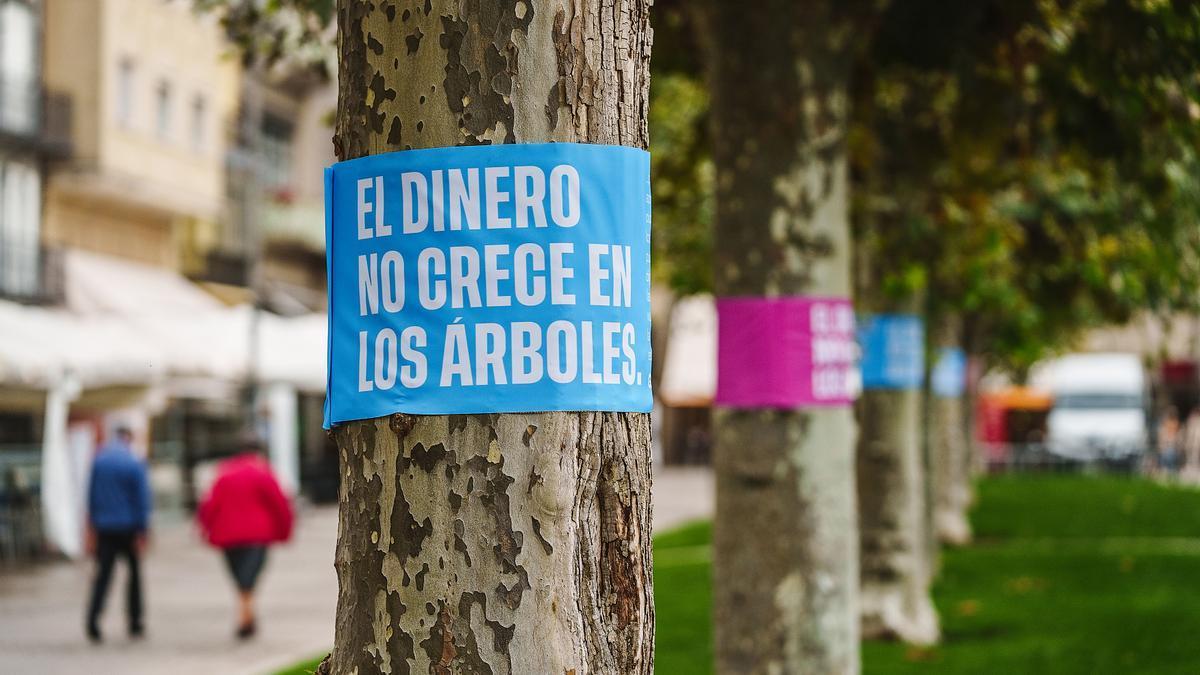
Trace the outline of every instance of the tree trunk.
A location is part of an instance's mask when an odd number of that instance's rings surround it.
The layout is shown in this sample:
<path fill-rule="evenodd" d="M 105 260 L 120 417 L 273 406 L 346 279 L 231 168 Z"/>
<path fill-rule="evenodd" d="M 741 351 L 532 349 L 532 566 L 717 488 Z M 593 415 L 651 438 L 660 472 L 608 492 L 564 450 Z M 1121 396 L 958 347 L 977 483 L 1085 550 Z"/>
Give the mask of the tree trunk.
<path fill-rule="evenodd" d="M 751 6 L 719 1 L 706 19 L 711 43 L 712 127 L 717 172 L 715 287 L 719 296 L 850 296 L 848 206 L 845 135 L 849 54 L 854 24 L 838 2 L 775 0 Z M 857 539 L 853 473 L 854 421 L 850 407 L 781 410 L 717 409 L 714 420 L 717 505 L 714 532 L 714 616 L 716 663 L 718 673 L 857 673 L 859 664 Z"/>
<path fill-rule="evenodd" d="M 938 541 L 951 545 L 964 545 L 971 540 L 971 529 L 967 515 L 971 499 L 971 473 L 967 437 L 965 394 L 943 396 L 931 391 L 929 398 L 929 423 L 930 455 L 932 459 L 933 511 L 932 525 Z M 951 315 L 940 319 L 935 323 L 933 341 L 936 349 L 947 348 L 961 348 L 961 316 Z"/>
<path fill-rule="evenodd" d="M 864 391 L 858 403 L 859 436 L 857 454 L 857 484 L 860 521 L 862 633 L 864 637 L 898 639 L 915 644 L 933 644 L 939 637 L 938 619 L 929 594 L 932 575 L 932 548 L 929 544 L 926 475 L 921 429 L 922 389 L 915 387 L 906 389 L 869 389 Z"/>
<path fill-rule="evenodd" d="M 334 432 L 341 455 L 340 529 L 336 560 L 339 585 L 335 648 L 326 666 L 331 673 L 651 673 L 653 652 L 649 415 L 583 412 L 453 416 L 399 415 L 344 424 Z M 340 0 L 338 4 L 340 86 L 335 142 L 340 159 L 402 149 L 492 143 L 575 141 L 645 147 L 650 41 L 647 0 L 569 3 L 551 0 L 431 0 L 408 2 Z"/>
<path fill-rule="evenodd" d="M 980 381 L 986 359 L 982 356 L 981 346 L 984 342 L 981 334 L 978 317 L 970 314 L 962 316 L 961 331 L 961 339 L 967 359 L 967 369 L 966 386 L 963 398 L 963 423 L 966 440 L 965 457 L 965 472 L 966 478 L 963 483 L 966 490 L 966 507 L 968 511 L 976 503 L 975 479 L 987 472 L 987 460 L 978 441 L 976 425 L 979 407 Z"/>

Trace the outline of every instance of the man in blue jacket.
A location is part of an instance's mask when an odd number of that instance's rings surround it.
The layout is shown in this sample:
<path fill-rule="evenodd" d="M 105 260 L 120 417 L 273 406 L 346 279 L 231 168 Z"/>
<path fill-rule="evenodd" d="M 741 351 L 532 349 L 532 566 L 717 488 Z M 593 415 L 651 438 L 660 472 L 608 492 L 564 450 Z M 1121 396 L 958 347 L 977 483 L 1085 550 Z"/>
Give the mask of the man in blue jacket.
<path fill-rule="evenodd" d="M 96 554 L 98 563 L 86 619 L 87 637 L 95 643 L 101 639 L 98 621 L 104 605 L 115 561 L 119 555 L 127 560 L 129 568 L 127 607 L 129 633 L 134 639 L 143 635 L 141 582 L 139 571 L 139 559 L 144 548 L 151 506 L 151 497 L 146 467 L 132 452 L 132 433 L 125 427 L 116 430 L 116 439 L 98 452 L 92 466 L 88 498 L 89 525 L 88 540 L 89 552 Z"/>

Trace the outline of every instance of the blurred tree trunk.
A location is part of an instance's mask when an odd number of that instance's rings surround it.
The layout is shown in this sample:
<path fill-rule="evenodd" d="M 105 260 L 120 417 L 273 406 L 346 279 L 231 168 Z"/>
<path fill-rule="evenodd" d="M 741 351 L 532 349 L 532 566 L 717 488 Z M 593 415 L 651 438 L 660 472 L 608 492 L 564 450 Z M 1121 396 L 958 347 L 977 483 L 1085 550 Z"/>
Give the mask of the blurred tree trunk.
<path fill-rule="evenodd" d="M 931 390 L 928 413 L 933 495 L 932 524 L 936 540 L 949 545 L 963 545 L 971 540 L 971 530 L 967 515 L 971 499 L 971 473 L 967 434 L 965 393 L 954 396 L 941 396 Z M 962 348 L 962 319 L 960 315 L 952 314 L 937 319 L 933 327 L 933 340 L 935 354 L 944 348 Z"/>
<path fill-rule="evenodd" d="M 860 522 L 862 632 L 864 637 L 897 639 L 916 644 L 930 644 L 937 641 L 939 632 L 937 615 L 929 594 L 933 568 L 932 549 L 928 533 L 927 486 L 921 424 L 922 388 L 906 389 L 872 389 L 863 391 L 858 403 L 857 487 Z M 911 313 L 916 303 L 900 303 L 876 306 Z M 859 298 L 877 293 L 876 289 L 868 289 Z M 860 301 L 860 307 L 870 309 L 870 303 Z"/>
<path fill-rule="evenodd" d="M 653 651 L 649 415 L 584 412 L 455 416 L 395 416 L 343 424 L 334 432 L 341 456 L 340 528 L 336 559 L 339 587 L 334 651 L 322 668 L 331 673 L 651 673 Z M 649 0 L 567 3 L 548 0 L 427 0 L 423 3 L 338 0 L 340 94 L 334 140 L 340 160 L 402 149 L 489 143 L 576 141 L 645 147 L 650 43 Z"/>
<path fill-rule="evenodd" d="M 712 128 L 717 174 L 715 283 L 718 296 L 850 296 L 846 139 L 847 89 L 855 20 L 847 9 L 853 2 L 773 0 L 752 5 L 718 0 L 704 20 L 711 44 Z M 855 429 L 851 408 L 784 410 L 717 409 L 714 416 L 717 496 L 714 532 L 714 618 L 717 673 L 857 673 L 859 666 L 857 539 L 853 456 Z"/>
<path fill-rule="evenodd" d="M 967 512 L 976 503 L 975 479 L 987 471 L 987 461 L 982 450 L 981 444 L 977 442 L 977 415 L 979 408 L 980 382 L 986 362 L 982 352 L 984 341 L 979 324 L 979 317 L 965 313 L 960 324 L 962 344 L 967 358 L 966 386 L 963 399 L 963 423 L 966 443 L 965 452 L 965 470 L 966 508 Z"/>

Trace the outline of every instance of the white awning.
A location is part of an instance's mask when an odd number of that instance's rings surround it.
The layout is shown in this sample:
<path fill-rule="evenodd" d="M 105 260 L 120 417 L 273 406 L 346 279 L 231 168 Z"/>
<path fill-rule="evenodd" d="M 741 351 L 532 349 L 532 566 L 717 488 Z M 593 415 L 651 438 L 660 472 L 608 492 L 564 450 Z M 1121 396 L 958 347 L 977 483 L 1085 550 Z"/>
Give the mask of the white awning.
<path fill-rule="evenodd" d="M 151 383 L 166 375 L 167 359 L 152 343 L 139 336 L 127 322 L 115 317 L 81 317 L 62 310 L 26 306 L 0 301 L 0 383 L 37 388 L 48 388 L 68 374 L 72 374 L 87 388 L 120 384 Z"/>
<path fill-rule="evenodd" d="M 260 318 L 259 358 L 257 368 L 259 380 L 270 382 L 282 382 L 291 384 L 301 391 L 309 393 L 324 392 L 326 383 L 327 339 L 328 320 L 324 313 L 315 313 L 293 317 L 283 317 L 262 311 Z"/>
<path fill-rule="evenodd" d="M 226 308 L 221 302 L 178 273 L 168 269 L 69 248 L 64 254 L 66 308 L 75 313 L 85 315 L 112 315 L 129 316 L 147 314 L 159 316 L 187 316 Z"/>
<path fill-rule="evenodd" d="M 255 372 L 260 381 L 289 383 L 304 391 L 319 392 L 325 388 L 326 318 L 323 313 L 284 318 L 261 310 L 257 314 L 248 306 L 228 307 L 176 272 L 81 251 L 71 250 L 66 253 L 66 308 L 47 309 L 0 302 L 0 383 L 45 388 L 67 372 L 74 373 L 85 388 L 115 384 L 147 384 L 175 380 L 242 382 L 249 376 L 252 339 L 258 345 Z"/>
<path fill-rule="evenodd" d="M 714 299 L 709 295 L 696 295 L 678 300 L 672 309 L 659 397 L 666 405 L 681 407 L 699 407 L 711 405 L 715 395 L 717 374 L 717 319 Z"/>
<path fill-rule="evenodd" d="M 172 376 L 237 380 L 245 377 L 250 332 L 248 307 L 228 307 L 180 274 L 168 269 L 79 250 L 70 249 L 64 255 L 66 308 L 83 320 L 120 321 L 141 341 L 153 346 L 162 355 L 165 374 Z"/>

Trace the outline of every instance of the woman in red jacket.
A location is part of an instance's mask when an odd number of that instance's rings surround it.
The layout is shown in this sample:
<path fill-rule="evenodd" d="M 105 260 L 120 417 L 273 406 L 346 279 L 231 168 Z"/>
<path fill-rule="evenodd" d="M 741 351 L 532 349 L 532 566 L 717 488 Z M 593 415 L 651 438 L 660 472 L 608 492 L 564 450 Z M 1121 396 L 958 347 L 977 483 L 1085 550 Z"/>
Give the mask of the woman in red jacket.
<path fill-rule="evenodd" d="M 252 596 L 256 582 L 265 562 L 268 545 L 288 540 L 291 534 L 293 519 L 292 506 L 262 455 L 263 445 L 257 438 L 242 442 L 242 453 L 223 462 L 218 468 L 216 480 L 201 504 L 198 513 L 199 524 L 208 542 L 215 547 L 222 549 L 239 593 L 239 622 L 236 634 L 239 639 L 251 638 L 257 630 Z"/>

